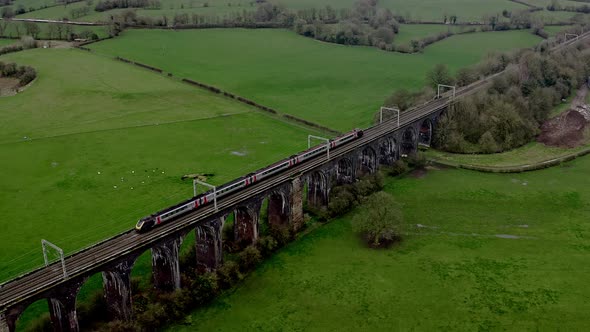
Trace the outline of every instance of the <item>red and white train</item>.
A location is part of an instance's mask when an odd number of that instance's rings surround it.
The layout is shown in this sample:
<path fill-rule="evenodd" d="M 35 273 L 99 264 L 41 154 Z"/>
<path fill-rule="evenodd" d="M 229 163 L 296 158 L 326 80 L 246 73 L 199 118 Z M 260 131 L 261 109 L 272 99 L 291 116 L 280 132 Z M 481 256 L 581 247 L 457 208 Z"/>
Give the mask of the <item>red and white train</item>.
<path fill-rule="evenodd" d="M 363 136 L 363 131 L 358 129 L 353 130 L 353 131 L 331 140 L 327 143 L 316 146 L 252 173 L 244 177 L 235 180 L 216 188 L 216 193 L 217 199 L 221 198 L 262 180 L 284 171 L 296 165 L 313 158 L 326 152 L 326 148 L 333 149 Z M 213 201 L 214 195 L 211 190 L 176 205 L 157 212 L 138 221 L 135 227 L 137 232 L 145 232 L 163 223 L 168 222 L 184 214 L 195 210 Z"/>

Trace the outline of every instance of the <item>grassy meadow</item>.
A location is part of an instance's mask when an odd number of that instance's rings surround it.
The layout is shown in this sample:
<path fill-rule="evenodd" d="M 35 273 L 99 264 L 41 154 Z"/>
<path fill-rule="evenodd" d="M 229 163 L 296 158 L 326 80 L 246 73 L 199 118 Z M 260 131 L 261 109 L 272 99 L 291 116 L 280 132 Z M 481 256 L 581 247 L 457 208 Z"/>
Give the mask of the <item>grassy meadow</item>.
<path fill-rule="evenodd" d="M 454 330 L 469 331 L 511 330 L 516 331 L 584 331 L 590 328 L 586 313 L 590 308 L 590 289 L 586 287 L 590 249 L 590 190 L 585 179 L 590 168 L 590 158 L 586 157 L 559 167 L 531 173 L 498 175 L 451 169 L 430 171 L 421 179 L 410 176 L 386 180 L 386 190 L 402 204 L 405 217 L 404 241 L 388 249 L 378 250 L 368 249 L 352 231 L 351 220 L 357 210 L 307 234 L 264 263 L 234 290 L 226 293 L 207 307 L 192 313 L 169 331 L 294 331 L 377 331 L 381 330 L 418 331 Z"/>
<path fill-rule="evenodd" d="M 124 32 L 120 38 L 105 41 L 89 45 L 92 49 L 101 54 L 124 57 L 159 67 L 180 77 L 186 77 L 219 87 L 277 109 L 338 130 L 348 130 L 356 126 L 364 127 L 370 124 L 373 114 L 392 91 L 401 88 L 419 89 L 424 85 L 426 73 L 438 63 L 445 63 L 453 70 L 479 62 L 487 53 L 533 46 L 541 39 L 525 31 L 495 32 L 454 36 L 427 48 L 423 54 L 407 55 L 383 51 L 369 47 L 353 47 L 324 43 L 297 35 L 287 30 L 212 29 L 187 31 L 137 30 Z"/>
<path fill-rule="evenodd" d="M 0 223 L 0 250 L 11 259 L 0 261 L 0 280 L 5 280 L 42 263 L 39 245 L 41 237 L 57 242 L 67 253 L 132 227 L 138 218 L 192 195 L 192 184 L 179 180 L 182 175 L 194 173 L 214 173 L 209 182 L 219 184 L 305 148 L 308 130 L 269 117 L 251 108 L 136 67 L 78 50 L 36 49 L 0 58 L 36 67 L 39 74 L 37 81 L 24 92 L 15 96 L 0 99 L 0 155 L 6 156 L 0 160 L 0 214 L 7 220 L 17 221 L 20 227 L 11 227 L 9 223 Z"/>

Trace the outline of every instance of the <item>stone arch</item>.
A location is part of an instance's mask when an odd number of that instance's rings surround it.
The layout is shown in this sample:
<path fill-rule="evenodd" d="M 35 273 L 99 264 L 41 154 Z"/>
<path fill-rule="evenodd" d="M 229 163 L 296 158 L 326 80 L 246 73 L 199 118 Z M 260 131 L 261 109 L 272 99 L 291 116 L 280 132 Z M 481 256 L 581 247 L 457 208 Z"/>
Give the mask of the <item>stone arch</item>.
<path fill-rule="evenodd" d="M 102 271 L 103 296 L 108 305 L 108 313 L 110 318 L 119 320 L 130 321 L 133 315 L 132 306 L 131 271 L 142 253 L 135 253 L 124 258 L 124 259 Z M 147 250 L 143 252 L 148 255 L 150 251 Z"/>
<path fill-rule="evenodd" d="M 419 143 L 426 146 L 430 146 L 431 142 L 432 142 L 433 124 L 431 120 L 427 118 L 422 123 L 420 127 L 419 136 Z"/>
<path fill-rule="evenodd" d="M 114 285 L 116 282 L 109 286 L 103 283 L 103 273 L 98 272 L 89 276 L 80 287 L 75 299 L 75 305 L 77 316 L 79 326 L 81 330 L 91 329 L 90 322 L 97 321 L 108 322 L 111 314 L 105 310 L 100 310 L 108 308 L 112 309 L 111 305 L 115 307 L 118 304 L 106 302 L 110 299 L 106 298 L 105 290 L 111 287 L 114 292 L 119 293 L 120 289 L 116 289 L 121 285 Z M 129 311 L 131 308 L 131 294 L 130 289 L 126 289 L 125 294 L 129 301 Z M 89 306 L 83 304 L 94 303 L 94 301 L 104 301 L 103 303 L 108 305 Z M 95 294 L 100 294 L 102 298 L 94 298 Z M 119 318 L 115 313 L 112 318 Z M 131 287 L 128 283 L 127 287 Z"/>
<path fill-rule="evenodd" d="M 283 192 L 279 191 L 271 192 L 268 198 L 268 220 L 270 228 L 283 227 L 289 225 L 290 210 L 290 206 L 289 201 L 287 197 Z"/>
<path fill-rule="evenodd" d="M 234 211 L 234 241 L 241 245 L 248 245 L 256 242 L 259 236 L 260 208 L 262 204 L 262 200 L 261 202 L 256 202 L 245 205 L 237 206 Z"/>
<path fill-rule="evenodd" d="M 338 161 L 336 168 L 336 181 L 338 185 L 346 184 L 354 182 L 354 170 L 352 161 L 348 158 L 343 158 Z"/>
<path fill-rule="evenodd" d="M 401 154 L 406 156 L 415 151 L 416 149 L 416 134 L 414 128 L 410 127 L 409 127 L 404 130 L 402 137 L 400 149 Z"/>
<path fill-rule="evenodd" d="M 328 197 L 329 189 L 327 176 L 321 171 L 315 171 L 309 176 L 308 181 L 308 185 L 307 202 L 310 207 L 317 208 L 321 208 L 327 206 L 328 202 Z"/>
<path fill-rule="evenodd" d="M 25 330 L 29 325 L 21 325 L 24 323 L 19 320 L 23 319 L 30 324 L 34 319 L 39 317 L 39 312 L 41 311 L 49 313 L 48 298 L 43 297 L 35 300 L 27 301 L 19 303 L 14 306 L 7 308 L 5 314 L 5 318 L 8 329 L 8 331 L 12 332 L 17 330 L 17 325 L 19 330 Z"/>
<path fill-rule="evenodd" d="M 394 163 L 398 158 L 398 145 L 396 140 L 392 137 L 388 137 L 380 141 L 379 146 L 379 160 L 380 164 L 386 165 L 390 165 Z"/>
<path fill-rule="evenodd" d="M 359 173 L 361 176 L 366 174 L 370 174 L 374 173 L 377 169 L 377 157 L 376 153 L 374 149 L 370 147 L 365 147 L 361 152 L 359 156 Z"/>

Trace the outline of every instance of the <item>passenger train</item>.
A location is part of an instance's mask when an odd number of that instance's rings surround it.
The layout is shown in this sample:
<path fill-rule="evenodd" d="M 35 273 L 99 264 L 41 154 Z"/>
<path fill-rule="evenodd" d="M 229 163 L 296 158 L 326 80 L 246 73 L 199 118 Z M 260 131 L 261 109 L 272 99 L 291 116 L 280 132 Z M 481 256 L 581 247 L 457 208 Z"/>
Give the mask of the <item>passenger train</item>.
<path fill-rule="evenodd" d="M 363 131 L 356 128 L 355 130 L 331 140 L 327 143 L 316 146 L 252 173 L 216 188 L 216 195 L 218 199 L 228 195 L 262 180 L 284 171 L 294 166 L 319 155 L 325 153 L 326 149 L 331 150 L 363 136 Z M 141 232 L 145 232 L 157 226 L 170 221 L 182 215 L 200 208 L 214 200 L 214 194 L 211 190 L 190 199 L 141 219 L 137 223 L 135 227 L 136 231 Z"/>

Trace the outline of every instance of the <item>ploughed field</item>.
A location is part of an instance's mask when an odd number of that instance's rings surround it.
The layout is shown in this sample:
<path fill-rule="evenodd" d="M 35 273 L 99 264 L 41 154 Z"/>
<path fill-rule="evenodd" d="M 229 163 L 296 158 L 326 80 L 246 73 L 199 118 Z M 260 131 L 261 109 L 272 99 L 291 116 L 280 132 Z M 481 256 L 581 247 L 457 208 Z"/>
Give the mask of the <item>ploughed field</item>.
<path fill-rule="evenodd" d="M 43 263 L 39 239 L 50 240 L 70 252 L 133 227 L 138 218 L 192 196 L 192 183 L 180 179 L 183 174 L 212 173 L 208 181 L 214 184 L 221 184 L 307 147 L 307 135 L 310 131 L 269 117 L 252 108 L 136 67 L 78 50 L 37 49 L 3 56 L 2 60 L 36 67 L 39 77 L 27 90 L 15 96 L 0 99 L 0 175 L 0 216 L 0 249 L 5 259 L 0 260 L 0 282 Z"/>
<path fill-rule="evenodd" d="M 587 313 L 590 308 L 590 289 L 586 286 L 590 253 L 590 190 L 587 184 L 587 175 L 590 170 L 590 157 L 584 157 L 559 167 L 528 173 L 498 175 L 451 169 L 429 171 L 421 177 L 410 176 L 386 181 L 386 190 L 402 204 L 406 223 L 403 241 L 388 249 L 378 250 L 368 249 L 352 231 L 351 220 L 357 210 L 307 234 L 264 263 L 239 286 L 205 308 L 194 312 L 170 331 L 254 331 L 300 330 L 343 331 L 368 330 L 518 330 L 552 330 L 581 331 L 590 328 Z"/>
<path fill-rule="evenodd" d="M 492 32 L 455 36 L 426 48 L 423 54 L 409 55 L 382 51 L 369 47 L 351 47 L 325 43 L 299 36 L 288 30 L 209 29 L 188 31 L 138 30 L 126 31 L 118 38 L 89 45 L 96 52 L 111 56 L 120 56 L 161 68 L 181 77 L 186 77 L 209 84 L 251 99 L 259 103 L 276 109 L 338 130 L 345 131 L 355 127 L 366 127 L 371 123 L 373 115 L 392 90 L 402 88 L 418 89 L 424 87 L 426 74 L 435 64 L 446 63 L 453 70 L 476 63 L 491 51 L 501 51 L 532 46 L 541 40 L 526 31 Z"/>

